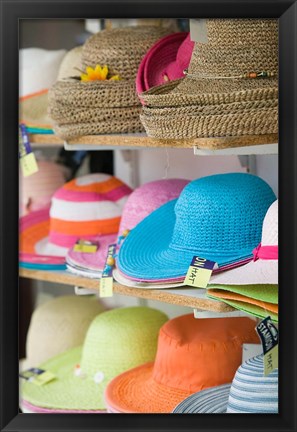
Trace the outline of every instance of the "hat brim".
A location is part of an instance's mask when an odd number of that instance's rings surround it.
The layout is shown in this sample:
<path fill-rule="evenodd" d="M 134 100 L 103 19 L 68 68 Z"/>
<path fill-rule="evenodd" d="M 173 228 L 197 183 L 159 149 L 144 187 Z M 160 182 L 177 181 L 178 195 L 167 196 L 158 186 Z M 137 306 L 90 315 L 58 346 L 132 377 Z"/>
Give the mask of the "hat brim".
<path fill-rule="evenodd" d="M 126 276 L 144 281 L 149 281 L 179 278 L 184 278 L 190 265 L 194 255 L 216 262 L 219 267 L 227 266 L 251 257 L 251 250 L 241 250 L 234 256 L 219 255 L 210 253 L 205 257 L 205 251 L 186 251 L 173 249 L 170 245 L 175 224 L 175 214 L 174 209 L 177 199 L 175 199 L 163 205 L 148 216 L 135 227 L 129 234 L 121 246 L 117 260 L 117 265 L 120 271 Z"/>
<path fill-rule="evenodd" d="M 226 272 L 215 275 L 211 278 L 210 284 L 219 285 L 247 285 L 270 284 L 278 284 L 278 260 L 264 260 L 260 259 L 256 261 L 253 261 L 239 268 L 233 269 Z"/>
<path fill-rule="evenodd" d="M 135 368 L 121 374 L 112 380 L 108 385 L 105 391 L 105 403 L 109 412 L 130 413 L 171 413 L 175 406 L 190 395 L 190 392 L 180 390 L 157 383 L 152 377 L 154 363 L 148 363 Z"/>
<path fill-rule="evenodd" d="M 105 376 L 103 383 L 97 384 L 93 381 L 93 377 L 78 377 L 74 375 L 74 369 L 76 365 L 80 363 L 82 354 L 82 347 L 78 347 L 69 350 L 43 363 L 40 368 L 50 371 L 55 374 L 56 379 L 42 386 L 38 386 L 27 381 L 21 385 L 21 398 L 28 403 L 36 407 L 54 410 L 61 410 L 69 412 L 96 411 L 105 410 L 103 395 L 104 388 L 111 377 Z"/>
<path fill-rule="evenodd" d="M 100 410 L 84 411 L 78 410 L 74 411 L 66 410 L 60 410 L 58 409 L 56 410 L 44 408 L 33 405 L 24 400 L 20 400 L 20 407 L 23 413 L 40 414 L 72 414 L 70 413 L 77 414 L 107 414 L 107 410 Z"/>
<path fill-rule="evenodd" d="M 219 386 L 210 388 L 196 393 L 190 396 L 186 399 L 176 406 L 172 412 L 176 414 L 193 414 L 197 413 L 206 414 L 219 414 L 226 413 L 231 384 L 227 384 Z"/>
<path fill-rule="evenodd" d="M 49 208 L 35 211 L 21 218 L 20 219 L 20 252 L 19 259 L 22 266 L 28 268 L 51 269 L 51 266 L 65 266 L 65 257 L 69 254 L 70 258 L 80 266 L 89 264 L 98 267 L 94 270 L 103 270 L 107 254 L 108 245 L 116 240 L 116 234 L 109 235 L 95 236 L 88 237 L 88 240 L 98 242 L 100 247 L 95 254 L 89 254 L 72 251 L 67 247 L 58 246 L 49 241 L 49 235 L 50 223 Z"/>
<path fill-rule="evenodd" d="M 113 278 L 119 283 L 126 286 L 135 288 L 146 289 L 165 289 L 179 287 L 184 286 L 183 281 L 175 282 L 169 282 L 161 284 L 157 282 L 155 283 L 138 282 L 138 281 L 127 278 L 117 269 L 113 269 Z"/>

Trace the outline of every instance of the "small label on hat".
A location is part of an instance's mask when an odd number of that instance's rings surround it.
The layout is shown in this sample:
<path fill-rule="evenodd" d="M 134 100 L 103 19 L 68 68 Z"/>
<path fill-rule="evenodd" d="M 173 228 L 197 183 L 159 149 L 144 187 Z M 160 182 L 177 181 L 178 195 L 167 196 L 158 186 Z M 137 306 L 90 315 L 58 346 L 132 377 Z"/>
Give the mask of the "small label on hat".
<path fill-rule="evenodd" d="M 108 251 L 104 269 L 103 270 L 102 275 L 100 280 L 99 295 L 101 298 L 106 297 L 112 297 L 113 295 L 113 281 L 112 272 L 114 265 L 114 258 L 116 250 L 117 245 L 116 244 L 112 244 L 108 246 Z"/>
<path fill-rule="evenodd" d="M 77 252 L 86 253 L 94 253 L 98 250 L 99 244 L 100 243 L 84 240 L 78 240 L 74 246 L 73 249 L 73 251 Z"/>
<path fill-rule="evenodd" d="M 206 288 L 209 282 L 213 269 L 218 267 L 216 263 L 207 259 L 194 256 L 191 263 L 184 281 L 184 285 L 191 286 L 199 288 Z"/>
<path fill-rule="evenodd" d="M 48 383 L 56 378 L 56 375 L 52 373 L 52 372 L 37 368 L 32 368 L 27 370 L 20 373 L 19 376 L 24 379 L 36 385 L 41 386 Z"/>
<path fill-rule="evenodd" d="M 37 172 L 38 168 L 37 162 L 34 154 L 32 151 L 27 132 L 25 125 L 21 124 L 19 127 L 19 152 L 20 164 L 22 171 L 24 177 L 27 177 Z"/>
<path fill-rule="evenodd" d="M 264 357 L 264 375 L 266 376 L 270 374 L 274 370 L 278 368 L 278 330 L 272 321 L 270 316 L 269 316 L 263 320 L 257 325 L 256 329 L 259 336 L 261 340 L 263 349 Z"/>

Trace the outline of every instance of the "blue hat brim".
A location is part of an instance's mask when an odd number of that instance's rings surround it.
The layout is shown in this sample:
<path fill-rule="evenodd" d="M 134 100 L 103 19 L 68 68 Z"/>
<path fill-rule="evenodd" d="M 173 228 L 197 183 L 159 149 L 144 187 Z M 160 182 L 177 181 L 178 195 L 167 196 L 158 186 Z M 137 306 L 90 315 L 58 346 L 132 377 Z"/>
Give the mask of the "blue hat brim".
<path fill-rule="evenodd" d="M 232 264 L 252 257 L 251 250 L 241 250 L 233 256 L 210 254 L 205 257 L 205 251 L 181 250 L 174 249 L 170 246 L 176 218 L 174 209 L 177 199 L 175 199 L 163 205 L 148 216 L 135 227 L 129 234 L 121 246 L 117 260 L 117 266 L 122 273 L 129 277 L 145 281 L 164 280 L 185 277 L 191 262 L 194 255 L 216 262 L 219 267 Z"/>
<path fill-rule="evenodd" d="M 219 386 L 210 388 L 196 393 L 192 395 L 176 406 L 172 413 L 179 414 L 192 414 L 196 413 L 213 414 L 219 414 L 226 413 L 231 384 L 226 384 Z"/>

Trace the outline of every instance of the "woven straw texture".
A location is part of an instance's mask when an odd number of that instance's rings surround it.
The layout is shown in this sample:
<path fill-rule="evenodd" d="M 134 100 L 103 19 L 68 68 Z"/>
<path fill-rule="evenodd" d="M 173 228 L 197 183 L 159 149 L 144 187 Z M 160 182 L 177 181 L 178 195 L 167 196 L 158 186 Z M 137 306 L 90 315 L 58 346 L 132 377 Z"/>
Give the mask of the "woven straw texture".
<path fill-rule="evenodd" d="M 247 285 L 270 284 L 278 284 L 278 259 L 258 259 L 247 264 L 239 268 L 213 276 L 210 281 L 209 288 L 211 288 L 215 285 Z M 278 200 L 276 200 L 269 208 L 264 219 L 263 224 L 261 244 L 263 246 L 278 246 Z"/>
<path fill-rule="evenodd" d="M 225 385 L 219 386 L 204 390 L 196 393 L 190 396 L 175 407 L 173 411 L 174 414 L 179 414 L 202 413 L 206 414 L 213 413 L 225 413 L 227 408 L 229 394 L 231 385 L 227 384 Z"/>
<path fill-rule="evenodd" d="M 105 409 L 105 404 L 103 398 L 103 392 L 108 382 L 117 375 L 129 369 L 153 360 L 156 354 L 158 333 L 160 328 L 167 320 L 167 316 L 159 311 L 144 307 L 132 307 L 112 310 L 101 314 L 94 319 L 87 333 L 83 348 L 72 349 L 39 366 L 56 374 L 57 379 L 41 387 L 27 382 L 22 386 L 21 395 L 24 400 L 36 406 L 55 409 L 82 410 L 94 410 Z M 74 367 L 80 363 L 82 376 L 74 376 Z M 95 376 L 101 378 L 98 382 L 94 381 Z"/>
<path fill-rule="evenodd" d="M 27 367 L 35 367 L 40 364 L 53 357 L 72 348 L 82 345 L 89 326 L 94 318 L 106 308 L 95 298 L 79 298 L 75 296 L 63 296 L 51 300 L 38 307 L 33 313 L 28 331 L 26 345 L 26 352 L 27 356 L 26 363 Z"/>
<path fill-rule="evenodd" d="M 241 361 L 242 343 L 256 343 L 258 337 L 254 328 L 254 322 L 247 318 L 229 318 L 201 320 L 197 320 L 191 315 L 184 315 L 168 321 L 161 329 L 159 334 L 157 355 L 154 364 L 145 364 L 120 375 L 110 382 L 106 389 L 105 394 L 107 406 L 113 410 L 128 413 L 170 413 L 178 403 L 194 392 L 210 387 L 231 382 L 234 375 Z"/>
<path fill-rule="evenodd" d="M 147 132 L 149 136 L 160 138 L 186 138 L 216 136 L 231 136 L 238 135 L 276 133 L 278 113 L 277 105 L 278 95 L 278 82 L 276 76 L 278 72 L 278 33 L 277 20 L 240 19 L 232 20 L 208 19 L 207 23 L 208 43 L 196 42 L 189 67 L 189 74 L 186 78 L 153 88 L 140 94 L 142 101 L 150 107 L 188 107 L 184 111 L 184 117 L 190 119 L 183 125 L 183 115 L 175 116 L 174 112 L 168 111 L 162 122 L 155 112 L 149 114 L 145 112 L 141 118 Z M 254 79 L 243 79 L 231 78 L 251 72 L 260 72 L 262 71 L 274 73 L 275 77 Z M 215 111 L 209 111 L 208 115 L 213 117 L 207 118 L 199 112 L 193 113 L 193 105 L 204 105 L 211 104 Z M 265 108 L 261 103 L 253 105 L 254 113 L 249 106 L 239 104 L 232 107 L 232 114 L 228 115 L 228 109 L 227 104 L 237 102 L 250 102 L 253 101 L 266 101 Z M 223 105 L 221 113 L 217 114 L 216 105 Z"/>
<path fill-rule="evenodd" d="M 119 252 L 117 263 L 119 269 L 125 276 L 149 281 L 159 279 L 164 279 L 185 276 L 194 255 L 217 262 L 219 267 L 243 260 L 252 256 L 252 250 L 260 243 L 263 220 L 269 207 L 275 199 L 275 195 L 269 185 L 257 176 L 243 173 L 233 173 L 209 176 L 192 181 L 184 188 L 179 198 L 164 205 L 155 211 L 136 226 L 125 240 Z"/>
<path fill-rule="evenodd" d="M 113 74 L 120 74 L 121 78 L 127 80 L 135 78 L 140 63 L 147 50 L 158 40 L 170 32 L 168 29 L 152 26 L 138 26 L 140 27 L 117 28 L 109 30 L 104 30 L 90 37 L 83 46 L 82 55 L 82 62 L 84 66 L 94 66 L 97 64 L 103 65 L 107 64 Z"/>

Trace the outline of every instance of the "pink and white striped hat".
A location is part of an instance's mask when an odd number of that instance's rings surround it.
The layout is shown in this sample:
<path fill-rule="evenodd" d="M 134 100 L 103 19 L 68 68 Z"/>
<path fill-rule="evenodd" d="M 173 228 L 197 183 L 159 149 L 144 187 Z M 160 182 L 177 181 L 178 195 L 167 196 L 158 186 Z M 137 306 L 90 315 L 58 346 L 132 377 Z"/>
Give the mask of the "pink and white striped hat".
<path fill-rule="evenodd" d="M 115 177 L 105 174 L 90 174 L 73 180 L 67 183 L 61 188 L 57 190 L 53 196 L 50 209 L 44 209 L 25 216 L 20 219 L 20 253 L 34 256 L 34 264 L 40 259 L 40 264 L 44 263 L 45 257 L 52 257 L 55 262 L 57 257 L 65 257 L 69 249 L 80 239 L 98 242 L 99 246 L 97 254 L 105 260 L 103 252 L 108 244 L 115 241 L 119 226 L 123 208 L 128 196 L 132 191 L 127 185 Z"/>
<path fill-rule="evenodd" d="M 45 207 L 49 207 L 51 202 L 51 198 L 58 188 L 62 187 L 66 180 L 67 168 L 60 164 L 44 160 L 38 160 L 38 171 L 32 175 L 24 178 L 21 174 L 19 175 L 20 181 L 20 217 L 28 214 L 32 211 L 36 211 Z"/>
<path fill-rule="evenodd" d="M 183 189 L 189 182 L 189 180 L 181 179 L 165 179 L 147 183 L 134 190 L 125 203 L 118 233 L 118 239 L 125 231 L 133 229 L 138 223 L 155 210 L 164 204 L 178 197 Z M 74 251 L 71 249 L 67 255 L 66 260 L 68 264 L 79 272 L 78 268 L 82 269 L 82 273 L 86 270 L 97 272 L 102 270 L 100 258 L 100 250 L 93 254 L 88 254 Z M 108 244 L 106 244 L 105 258 L 107 253 Z M 95 277 L 96 273 L 89 277 Z"/>

